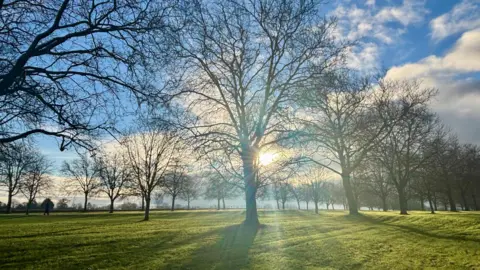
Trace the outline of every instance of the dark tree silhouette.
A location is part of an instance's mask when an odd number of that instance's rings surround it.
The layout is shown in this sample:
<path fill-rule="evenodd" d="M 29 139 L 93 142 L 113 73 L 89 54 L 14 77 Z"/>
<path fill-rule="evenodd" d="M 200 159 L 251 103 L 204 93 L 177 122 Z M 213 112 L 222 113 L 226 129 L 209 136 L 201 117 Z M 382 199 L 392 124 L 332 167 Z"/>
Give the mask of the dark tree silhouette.
<path fill-rule="evenodd" d="M 170 28 L 167 20 L 170 12 L 176 1 L 134 0 L 88 1 L 55 0 L 43 1 L 17 0 L 1 0 L 0 7 L 2 16 L 0 28 L 0 127 L 9 127 L 0 129 L 0 143 L 8 143 L 36 134 L 42 134 L 59 138 L 61 151 L 72 144 L 92 149 L 94 145 L 89 138 L 103 131 L 114 131 L 114 116 L 117 110 L 114 100 L 121 100 L 123 93 L 131 93 L 141 100 L 154 97 L 152 93 L 158 93 L 158 82 L 151 84 L 145 77 L 151 70 L 148 64 L 150 59 L 158 60 L 159 54 L 151 55 L 153 51 L 148 49 L 148 44 L 153 41 L 157 47 L 162 43 L 162 33 Z"/>
<path fill-rule="evenodd" d="M 43 155 L 37 152 L 38 153 L 34 153 L 34 158 L 33 162 L 30 166 L 28 173 L 25 177 L 24 181 L 21 182 L 20 190 L 27 200 L 26 211 L 27 216 L 29 211 L 37 196 L 38 195 L 44 193 L 53 187 L 53 181 L 49 174 L 52 168 L 52 163 Z"/>
<path fill-rule="evenodd" d="M 8 197 L 6 207 L 6 213 L 11 213 L 12 207 L 12 198 L 20 192 L 23 185 L 30 170 L 35 162 L 35 154 L 31 149 L 31 145 L 22 140 L 6 145 L 0 144 L 0 186 L 6 187 Z"/>

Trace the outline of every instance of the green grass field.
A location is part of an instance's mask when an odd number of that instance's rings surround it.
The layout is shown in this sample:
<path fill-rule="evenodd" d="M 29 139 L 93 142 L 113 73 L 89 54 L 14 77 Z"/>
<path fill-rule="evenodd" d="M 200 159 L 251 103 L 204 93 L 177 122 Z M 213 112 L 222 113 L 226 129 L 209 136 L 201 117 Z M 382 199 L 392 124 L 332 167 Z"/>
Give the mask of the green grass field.
<path fill-rule="evenodd" d="M 199 269 L 415 269 L 434 268 L 457 269 L 480 269 L 480 213 L 440 213 L 433 215 L 417 212 L 407 216 L 400 216 L 396 213 L 366 212 L 358 217 L 350 217 L 344 212 L 323 212 L 319 215 L 303 211 L 260 211 L 260 220 L 263 226 L 256 231 L 240 226 L 244 214 L 240 211 L 179 211 L 174 213 L 164 212 L 153 212 L 150 222 L 140 222 L 142 213 L 116 213 L 112 215 L 100 213 L 84 214 L 55 214 L 45 217 L 37 214 L 26 217 L 20 214 L 0 216 L 0 269 L 16 268 L 21 269 Z"/>

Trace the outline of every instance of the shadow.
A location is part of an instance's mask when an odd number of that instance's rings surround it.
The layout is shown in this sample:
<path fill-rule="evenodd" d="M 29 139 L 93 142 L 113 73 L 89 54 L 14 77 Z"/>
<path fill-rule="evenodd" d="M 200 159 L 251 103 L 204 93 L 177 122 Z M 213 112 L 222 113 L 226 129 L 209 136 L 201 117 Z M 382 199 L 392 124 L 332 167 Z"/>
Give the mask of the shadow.
<path fill-rule="evenodd" d="M 253 244 L 257 233 L 265 229 L 267 225 L 251 226 L 241 224 L 228 226 L 219 232 L 216 232 L 222 237 L 214 244 L 209 246 L 205 246 L 193 252 L 191 261 L 183 266 L 187 269 L 238 269 L 246 267 L 249 265 L 249 251 Z"/>
<path fill-rule="evenodd" d="M 73 232 L 85 229 L 83 228 L 78 228 L 76 229 L 72 229 L 56 231 L 52 231 L 44 233 L 31 234 L 16 236 L 4 236 L 0 237 L 0 239 L 16 239 L 29 238 L 44 237 L 61 236 L 75 234 L 71 232 Z"/>
<path fill-rule="evenodd" d="M 480 240 L 465 238 L 467 237 L 452 235 L 443 235 L 434 233 L 420 229 L 410 226 L 398 224 L 387 223 L 385 222 L 393 219 L 394 218 L 387 218 L 382 220 L 373 218 L 362 214 L 347 218 L 352 220 L 355 219 L 361 221 L 365 221 L 373 224 L 391 227 L 397 228 L 407 232 L 418 234 L 424 236 L 429 237 L 446 240 L 457 241 L 465 241 L 475 243 L 480 243 Z"/>

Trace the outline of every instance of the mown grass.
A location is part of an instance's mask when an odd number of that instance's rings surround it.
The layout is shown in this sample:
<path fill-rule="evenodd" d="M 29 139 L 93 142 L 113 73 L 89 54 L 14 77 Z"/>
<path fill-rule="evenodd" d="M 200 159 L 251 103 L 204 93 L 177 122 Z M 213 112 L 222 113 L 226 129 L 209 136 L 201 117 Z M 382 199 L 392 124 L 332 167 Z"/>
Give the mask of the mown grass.
<path fill-rule="evenodd" d="M 433 215 L 417 212 L 407 216 L 400 216 L 395 213 L 365 212 L 360 216 L 352 217 L 343 212 L 323 212 L 319 215 L 302 211 L 260 211 L 261 227 L 256 231 L 240 225 L 244 214 L 240 211 L 180 211 L 175 213 L 153 212 L 150 222 L 141 222 L 142 213 L 88 214 L 56 214 L 49 216 L 32 215 L 27 217 L 19 215 L 0 215 L 0 269 L 16 268 L 23 269 L 244 269 L 420 269 L 431 268 L 460 269 L 480 269 L 480 213 L 440 213 Z"/>

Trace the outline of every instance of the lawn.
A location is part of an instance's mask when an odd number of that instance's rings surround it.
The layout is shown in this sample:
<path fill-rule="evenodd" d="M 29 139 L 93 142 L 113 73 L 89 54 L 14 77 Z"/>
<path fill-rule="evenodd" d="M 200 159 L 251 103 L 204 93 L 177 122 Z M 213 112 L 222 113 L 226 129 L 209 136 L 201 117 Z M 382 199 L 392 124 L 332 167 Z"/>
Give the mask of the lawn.
<path fill-rule="evenodd" d="M 408 216 L 400 216 L 396 213 L 366 212 L 357 217 L 350 217 L 344 212 L 323 212 L 319 215 L 303 211 L 260 211 L 261 228 L 253 230 L 240 226 L 244 213 L 240 211 L 179 211 L 174 213 L 164 212 L 152 212 L 151 221 L 141 223 L 142 214 L 138 212 L 107 214 L 100 213 L 84 214 L 54 214 L 50 216 L 32 215 L 27 217 L 20 214 L 0 216 L 0 269 L 16 268 L 27 269 L 210 269 L 405 269 L 435 268 L 456 269 L 480 269 L 480 213 L 440 213 L 433 215 L 415 212 Z"/>

